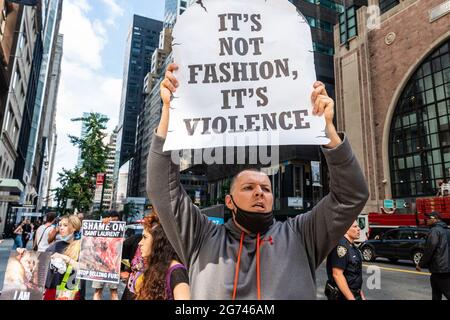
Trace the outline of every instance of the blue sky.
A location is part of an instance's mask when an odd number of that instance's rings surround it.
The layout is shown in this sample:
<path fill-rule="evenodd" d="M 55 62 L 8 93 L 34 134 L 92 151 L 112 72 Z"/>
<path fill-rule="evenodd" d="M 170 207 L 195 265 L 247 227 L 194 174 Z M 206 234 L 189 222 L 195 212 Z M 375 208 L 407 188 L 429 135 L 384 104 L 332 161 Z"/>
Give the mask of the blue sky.
<path fill-rule="evenodd" d="M 93 111 L 106 114 L 110 119 L 107 129 L 111 132 L 118 123 L 125 49 L 127 33 L 134 14 L 156 19 L 162 20 L 164 15 L 164 0 L 64 0 L 60 33 L 64 34 L 64 52 L 63 56 L 61 80 L 59 89 L 56 120 L 57 124 L 58 141 L 52 187 L 56 187 L 57 173 L 63 168 L 70 169 L 76 165 L 78 150 L 70 144 L 67 134 L 79 136 L 81 129 L 80 122 L 71 122 L 72 118 L 80 117 L 83 112 L 89 112 Z"/>

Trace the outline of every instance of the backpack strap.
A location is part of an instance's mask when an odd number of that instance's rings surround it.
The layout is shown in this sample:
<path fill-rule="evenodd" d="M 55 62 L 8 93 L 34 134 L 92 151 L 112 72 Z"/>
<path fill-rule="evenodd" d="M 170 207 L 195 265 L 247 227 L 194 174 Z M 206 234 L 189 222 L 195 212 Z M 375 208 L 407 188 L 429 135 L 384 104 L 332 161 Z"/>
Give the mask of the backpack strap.
<path fill-rule="evenodd" d="M 174 265 L 169 268 L 166 274 L 166 291 L 167 299 L 170 300 L 174 300 L 173 293 L 171 286 L 171 277 L 174 270 L 182 268 L 182 269 L 186 270 L 186 268 L 183 264 L 179 263 Z"/>
<path fill-rule="evenodd" d="M 36 245 L 37 249 L 46 231 L 51 225 L 50 225 L 46 227 L 43 232 L 39 240 Z M 37 233 L 37 230 L 36 231 Z"/>

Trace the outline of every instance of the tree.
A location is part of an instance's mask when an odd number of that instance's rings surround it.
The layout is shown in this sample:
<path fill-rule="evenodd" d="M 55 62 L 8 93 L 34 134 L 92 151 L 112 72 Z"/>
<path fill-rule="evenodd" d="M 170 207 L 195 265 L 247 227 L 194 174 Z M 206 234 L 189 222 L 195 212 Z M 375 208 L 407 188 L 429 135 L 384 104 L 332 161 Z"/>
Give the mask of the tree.
<path fill-rule="evenodd" d="M 80 149 L 82 162 L 81 168 L 83 168 L 87 176 L 95 177 L 97 173 L 104 172 L 106 168 L 106 163 L 109 147 L 103 143 L 103 139 L 107 136 L 104 132 L 106 129 L 106 124 L 109 119 L 101 114 L 95 113 L 91 113 L 86 117 L 71 119 L 75 122 L 83 122 L 86 128 L 86 135 L 80 138 L 68 135 L 72 144 L 76 146 Z"/>
<path fill-rule="evenodd" d="M 60 182 L 61 187 L 54 189 L 57 203 L 58 212 L 65 213 L 67 210 L 68 199 L 73 199 L 72 206 L 80 211 L 88 211 L 91 205 L 93 195 L 90 188 L 91 182 L 87 178 L 81 168 L 76 168 L 72 170 L 67 170 L 63 168 L 63 172 L 58 173 L 59 176 L 57 180 Z"/>
<path fill-rule="evenodd" d="M 106 124 L 109 118 L 97 113 L 91 113 L 86 117 L 71 119 L 76 122 L 82 122 L 86 129 L 86 134 L 82 137 L 69 136 L 71 143 L 80 149 L 81 157 L 82 162 L 80 166 L 70 170 L 63 169 L 59 174 L 58 180 L 61 186 L 58 188 L 54 189 L 59 212 L 66 212 L 67 199 L 73 199 L 72 206 L 80 211 L 88 212 L 91 208 L 95 192 L 96 184 L 96 174 L 105 172 L 106 168 L 106 162 L 109 150 L 109 147 L 103 144 L 103 140 L 105 137 Z"/>

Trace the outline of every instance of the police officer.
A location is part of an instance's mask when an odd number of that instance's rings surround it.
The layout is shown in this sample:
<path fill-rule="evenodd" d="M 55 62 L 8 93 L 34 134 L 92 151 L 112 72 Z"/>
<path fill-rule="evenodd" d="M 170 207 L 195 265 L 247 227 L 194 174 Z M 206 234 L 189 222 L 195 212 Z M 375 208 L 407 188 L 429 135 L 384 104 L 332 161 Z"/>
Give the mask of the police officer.
<path fill-rule="evenodd" d="M 355 221 L 335 248 L 329 253 L 327 260 L 327 270 L 328 280 L 326 285 L 325 292 L 329 300 L 366 300 L 361 289 L 363 280 L 362 277 L 362 258 L 361 254 L 354 244 L 354 241 L 358 239 L 360 235 L 360 229 L 358 223 Z"/>

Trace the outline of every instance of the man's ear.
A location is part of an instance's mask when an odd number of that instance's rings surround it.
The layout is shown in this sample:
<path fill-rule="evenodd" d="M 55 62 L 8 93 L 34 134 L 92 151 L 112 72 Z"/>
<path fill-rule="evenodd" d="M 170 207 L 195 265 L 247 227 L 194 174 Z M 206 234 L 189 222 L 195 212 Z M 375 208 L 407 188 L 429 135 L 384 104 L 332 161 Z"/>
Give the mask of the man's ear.
<path fill-rule="evenodd" d="M 225 200 L 225 205 L 226 205 L 228 209 L 233 210 L 234 208 L 233 201 L 232 203 L 231 196 L 229 195 L 230 194 L 226 195 Z"/>

